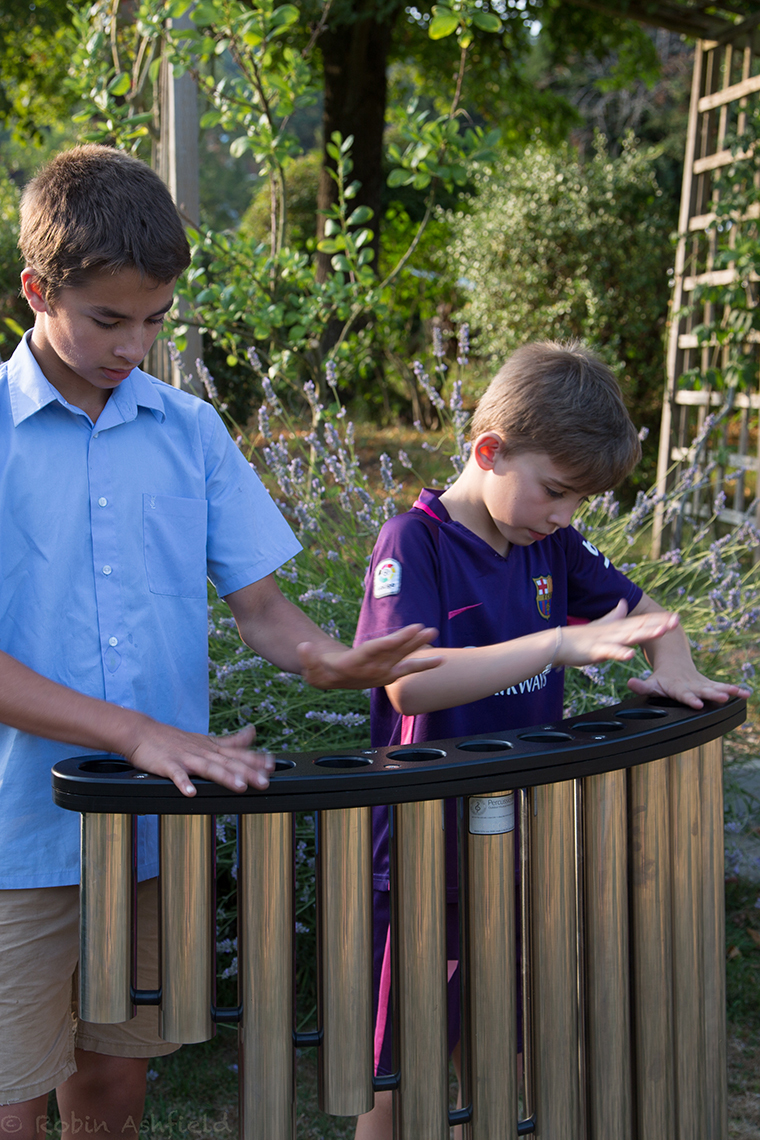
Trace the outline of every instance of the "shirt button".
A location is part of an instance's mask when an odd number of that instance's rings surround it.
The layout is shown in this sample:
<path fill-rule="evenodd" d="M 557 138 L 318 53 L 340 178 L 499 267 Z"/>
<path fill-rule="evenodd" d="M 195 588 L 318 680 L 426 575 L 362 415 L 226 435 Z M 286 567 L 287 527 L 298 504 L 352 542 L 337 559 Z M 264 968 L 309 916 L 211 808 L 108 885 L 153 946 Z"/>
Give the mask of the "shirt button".
<path fill-rule="evenodd" d="M 109 646 L 114 647 L 118 645 L 118 638 L 114 636 L 113 636 L 108 639 L 108 642 Z"/>
<path fill-rule="evenodd" d="M 101 507 L 105 507 L 107 504 L 107 499 L 104 497 L 100 497 L 98 500 L 98 505 Z"/>
<path fill-rule="evenodd" d="M 98 438 L 99 434 L 99 432 L 94 432 L 93 434 L 93 438 Z"/>
<path fill-rule="evenodd" d="M 112 573 L 112 569 L 110 565 L 105 565 L 102 569 L 102 573 L 105 575 L 109 575 Z"/>

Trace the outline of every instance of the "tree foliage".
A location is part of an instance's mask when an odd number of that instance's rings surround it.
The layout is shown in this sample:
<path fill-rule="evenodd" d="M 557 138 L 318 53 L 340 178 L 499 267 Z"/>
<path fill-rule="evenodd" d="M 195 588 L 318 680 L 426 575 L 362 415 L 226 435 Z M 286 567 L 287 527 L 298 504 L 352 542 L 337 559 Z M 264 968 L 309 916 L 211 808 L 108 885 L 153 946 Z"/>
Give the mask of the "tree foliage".
<path fill-rule="evenodd" d="M 611 159 L 600 136 L 592 159 L 583 165 L 569 145 L 553 151 L 538 145 L 475 178 L 477 190 L 470 212 L 458 222 L 450 253 L 469 286 L 468 300 L 463 312 L 470 323 L 478 350 L 499 361 L 521 344 L 534 339 L 581 339 L 598 349 L 614 366 L 620 361 L 624 393 L 641 423 L 656 431 L 663 378 L 662 342 L 668 303 L 668 270 L 674 257 L 669 237 L 675 219 L 654 178 L 652 155 L 638 149 L 630 138 L 619 158 Z"/>

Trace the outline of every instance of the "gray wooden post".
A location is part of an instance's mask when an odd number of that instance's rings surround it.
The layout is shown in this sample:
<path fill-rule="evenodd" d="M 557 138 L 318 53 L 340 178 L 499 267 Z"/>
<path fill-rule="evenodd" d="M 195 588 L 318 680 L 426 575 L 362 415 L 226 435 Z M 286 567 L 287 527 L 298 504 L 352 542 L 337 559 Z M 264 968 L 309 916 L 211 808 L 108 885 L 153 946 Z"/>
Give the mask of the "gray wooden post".
<path fill-rule="evenodd" d="M 185 224 L 198 227 L 200 214 L 199 193 L 199 156 L 198 152 L 199 124 L 197 83 L 189 72 L 177 78 L 170 62 L 163 57 L 160 78 L 160 139 L 157 149 L 157 172 L 168 187 Z M 178 365 L 172 361 L 165 341 L 157 341 L 150 355 L 150 372 L 174 386 L 187 389 L 198 395 L 203 395 L 203 385 L 196 375 L 195 361 L 202 357 L 202 339 L 198 329 L 190 326 L 187 332 L 187 346 Z M 187 315 L 187 304 L 180 299 L 178 312 L 180 324 Z M 189 25 L 189 18 L 185 16 L 170 22 L 174 26 Z"/>

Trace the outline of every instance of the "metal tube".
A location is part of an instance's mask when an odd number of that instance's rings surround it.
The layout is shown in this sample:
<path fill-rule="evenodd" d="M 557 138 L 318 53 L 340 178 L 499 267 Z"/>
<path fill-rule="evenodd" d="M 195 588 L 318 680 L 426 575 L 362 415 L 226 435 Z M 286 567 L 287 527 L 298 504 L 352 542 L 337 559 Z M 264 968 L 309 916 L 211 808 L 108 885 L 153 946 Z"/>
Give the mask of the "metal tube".
<path fill-rule="evenodd" d="M 86 813 L 82 815 L 81 850 L 79 1000 L 79 1015 L 85 1021 L 96 1023 L 120 1023 L 131 1019 L 134 1014 L 130 993 L 132 942 L 132 816 L 123 814 L 117 815 Z"/>
<path fill-rule="evenodd" d="M 534 1043 L 536 1136 L 544 1140 L 580 1140 L 580 1099 L 577 1043 L 578 1037 L 575 871 L 574 781 L 557 783 L 533 789 L 535 814 L 532 818 L 532 838 L 533 983 L 535 1038 Z"/>
<path fill-rule="evenodd" d="M 290 813 L 243 815 L 239 821 L 240 864 L 238 874 L 238 960 L 239 996 L 242 1007 L 239 1040 L 240 1140 L 295 1140 L 295 1063 L 293 1037 L 294 1019 L 294 899 L 293 818 Z"/>
<path fill-rule="evenodd" d="M 517 1056 L 514 858 L 515 796 L 512 791 L 469 797 L 467 804 L 469 823 L 467 840 L 470 997 L 470 1035 L 473 1115 L 470 1127 L 470 1140 L 492 1140 L 514 1134 L 517 1118 Z"/>
<path fill-rule="evenodd" d="M 530 1118 L 534 1111 L 535 1100 L 534 1087 L 535 1083 L 533 1059 L 533 1005 L 531 965 L 532 961 L 532 918 L 530 885 L 532 880 L 531 861 L 531 815 L 533 807 L 530 789 L 519 790 L 520 897 L 521 976 L 523 1059 L 523 1108 L 525 1118 Z"/>
<path fill-rule="evenodd" d="M 633 1140 L 630 1034 L 628 892 L 627 858 L 626 773 L 619 771 L 585 778 L 584 783 L 584 814 L 585 920 L 588 1110 L 589 1140 Z"/>
<path fill-rule="evenodd" d="M 372 930 L 372 839 L 371 808 L 361 807 L 320 812 L 318 820 L 318 838 L 319 1022 L 324 1033 L 319 1053 L 319 1102 L 321 1110 L 336 1115 L 359 1115 L 367 1112 L 373 1107 Z"/>
<path fill-rule="evenodd" d="M 698 749 L 673 755 L 670 759 L 671 856 L 672 892 L 674 1024 L 677 1136 L 681 1140 L 705 1140 L 705 1076 L 702 881 L 702 849 L 700 795 L 700 758 Z"/>
<path fill-rule="evenodd" d="M 160 817 L 160 878 L 159 882 L 161 947 L 161 981 L 160 1034 L 166 1040 L 179 1043 L 195 1043 L 210 1039 L 216 1031 L 211 1012 L 214 992 L 215 927 L 214 883 L 215 879 L 214 838 L 214 817 L 207 815 L 168 815 Z"/>
<path fill-rule="evenodd" d="M 399 1052 L 400 1086 L 394 1096 L 394 1124 L 396 1140 L 449 1140 L 448 1103 L 447 990 L 443 801 L 398 804 L 394 810 L 392 890 L 395 922 L 396 958 L 396 1003 Z"/>
<path fill-rule="evenodd" d="M 702 746 L 700 750 L 701 772 L 702 870 L 704 950 L 704 990 L 706 1134 L 709 1140 L 726 1140 L 728 1133 L 725 965 L 725 945 L 724 920 L 725 906 L 723 825 L 723 769 L 722 740 L 718 739 Z"/>
<path fill-rule="evenodd" d="M 675 1136 L 675 1099 L 674 1094 L 672 948 L 668 777 L 669 759 L 665 759 L 631 768 L 629 778 L 629 802 L 631 929 L 637 1120 L 639 1138 Z"/>

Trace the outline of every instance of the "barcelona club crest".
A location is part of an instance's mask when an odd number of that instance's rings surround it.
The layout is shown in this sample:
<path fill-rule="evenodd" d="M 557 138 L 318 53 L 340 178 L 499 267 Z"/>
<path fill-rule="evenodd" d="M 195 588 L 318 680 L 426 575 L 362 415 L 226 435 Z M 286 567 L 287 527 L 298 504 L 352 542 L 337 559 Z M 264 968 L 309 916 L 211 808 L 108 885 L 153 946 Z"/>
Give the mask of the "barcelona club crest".
<path fill-rule="evenodd" d="M 547 575 L 532 579 L 536 588 L 536 602 L 539 613 L 545 620 L 549 620 L 551 609 L 552 587 L 552 576 Z"/>

